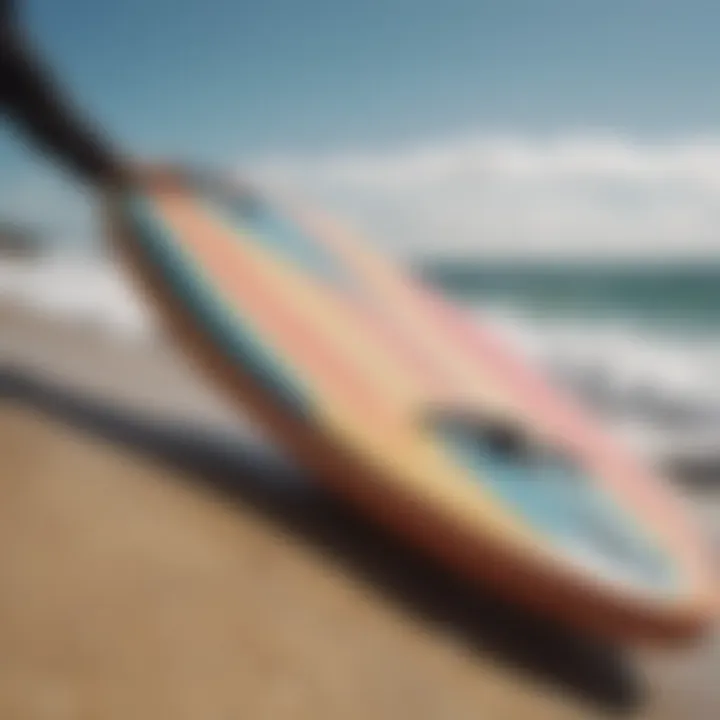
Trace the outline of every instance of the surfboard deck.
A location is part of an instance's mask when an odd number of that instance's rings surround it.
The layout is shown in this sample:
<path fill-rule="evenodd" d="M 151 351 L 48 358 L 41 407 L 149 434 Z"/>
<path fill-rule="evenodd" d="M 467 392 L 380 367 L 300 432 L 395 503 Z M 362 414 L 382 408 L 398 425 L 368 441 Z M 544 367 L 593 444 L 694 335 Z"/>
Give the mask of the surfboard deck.
<path fill-rule="evenodd" d="M 469 579 L 491 585 L 511 599 L 594 633 L 630 641 L 678 642 L 699 636 L 713 621 L 718 599 L 709 554 L 680 500 L 665 479 L 654 476 L 492 332 L 378 254 L 344 226 L 302 204 L 267 200 L 252 191 L 207 177 L 185 177 L 111 199 L 108 208 L 111 236 L 138 282 L 180 344 L 243 411 L 251 415 L 316 478 Z"/>

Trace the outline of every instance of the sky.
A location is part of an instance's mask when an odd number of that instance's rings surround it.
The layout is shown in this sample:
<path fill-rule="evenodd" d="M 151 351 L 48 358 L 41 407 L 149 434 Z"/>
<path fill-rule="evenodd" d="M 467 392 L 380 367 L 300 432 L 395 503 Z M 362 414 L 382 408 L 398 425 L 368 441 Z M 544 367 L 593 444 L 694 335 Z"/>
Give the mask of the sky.
<path fill-rule="evenodd" d="M 76 99 L 128 152 L 210 163 L 298 189 L 351 219 L 389 248 L 412 252 L 481 253 L 703 253 L 720 251 L 720 165 L 720 94 L 716 89 L 720 67 L 720 5 L 713 0 L 493 0 L 261 0 L 25 0 L 22 18 L 55 72 Z M 5 134 L 0 135 L 0 214 L 48 229 L 64 241 L 96 242 L 87 200 L 62 174 Z"/>

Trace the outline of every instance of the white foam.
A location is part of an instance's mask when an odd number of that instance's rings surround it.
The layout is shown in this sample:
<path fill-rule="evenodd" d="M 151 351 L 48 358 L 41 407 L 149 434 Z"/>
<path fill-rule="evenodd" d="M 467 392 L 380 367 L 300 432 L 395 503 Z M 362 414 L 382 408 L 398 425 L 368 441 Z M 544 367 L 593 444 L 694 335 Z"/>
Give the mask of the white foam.
<path fill-rule="evenodd" d="M 720 379 L 716 370 L 720 356 L 720 337 L 707 336 L 691 339 L 639 330 L 617 318 L 606 318 L 604 322 L 560 319 L 533 319 L 510 307 L 492 307 L 477 311 L 478 321 L 491 324 L 522 352 L 547 368 L 560 385 L 564 385 L 602 415 L 618 434 L 647 455 L 661 461 L 720 460 Z"/>
<path fill-rule="evenodd" d="M 0 301 L 8 301 L 24 309 L 36 311 L 68 322 L 93 323 L 107 332 L 127 338 L 147 337 L 155 332 L 155 324 L 152 314 L 140 299 L 126 276 L 118 267 L 107 261 L 85 258 L 48 257 L 30 262 L 15 262 L 7 261 L 0 263 Z"/>

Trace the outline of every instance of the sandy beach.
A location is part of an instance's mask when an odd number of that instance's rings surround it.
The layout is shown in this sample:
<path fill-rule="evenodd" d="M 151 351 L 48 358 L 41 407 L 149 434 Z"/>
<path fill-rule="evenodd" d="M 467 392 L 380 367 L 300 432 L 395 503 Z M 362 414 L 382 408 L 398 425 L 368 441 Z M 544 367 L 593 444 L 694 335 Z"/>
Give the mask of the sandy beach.
<path fill-rule="evenodd" d="M 0 715 L 3 719 L 126 718 L 315 720 L 361 718 L 429 720 L 626 717 L 654 720 L 715 720 L 720 713 L 720 646 L 713 639 L 691 650 L 665 655 L 628 653 L 585 640 L 465 587 L 312 486 L 279 456 L 163 343 L 118 342 L 93 327 L 69 326 L 5 306 L 0 309 L 0 600 Z M 711 532 L 720 529 L 720 478 L 687 487 Z"/>

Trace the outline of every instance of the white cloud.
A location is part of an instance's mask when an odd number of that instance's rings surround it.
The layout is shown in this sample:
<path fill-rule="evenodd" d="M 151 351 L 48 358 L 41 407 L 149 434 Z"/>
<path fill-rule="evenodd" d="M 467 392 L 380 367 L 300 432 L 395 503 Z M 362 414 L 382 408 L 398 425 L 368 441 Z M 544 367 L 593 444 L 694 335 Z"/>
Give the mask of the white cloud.
<path fill-rule="evenodd" d="M 271 159 L 251 169 L 266 184 L 291 190 L 328 204 L 373 233 L 375 239 L 398 251 L 432 251 L 486 253 L 557 253 L 579 255 L 670 255 L 720 252 L 720 137 L 688 138 L 673 142 L 649 143 L 611 135 L 580 134 L 543 138 L 517 136 L 483 135 L 371 154 L 341 154 L 325 157 Z"/>

